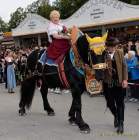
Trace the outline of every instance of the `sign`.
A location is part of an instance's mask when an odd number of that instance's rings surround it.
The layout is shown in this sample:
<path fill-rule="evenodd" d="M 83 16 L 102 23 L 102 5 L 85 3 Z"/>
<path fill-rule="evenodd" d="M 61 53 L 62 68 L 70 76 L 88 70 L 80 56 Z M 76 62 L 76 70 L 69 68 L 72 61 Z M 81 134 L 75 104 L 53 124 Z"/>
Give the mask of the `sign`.
<path fill-rule="evenodd" d="M 102 7 L 103 8 L 97 7 L 96 8 L 92 8 L 92 13 L 91 11 L 90 16 L 92 20 L 96 20 L 102 18 L 104 15 L 104 8 Z"/>
<path fill-rule="evenodd" d="M 97 7 L 95 6 L 99 7 L 100 5 L 107 6 L 111 7 L 120 11 L 124 8 L 124 3 L 117 0 L 91 0 L 88 2 L 78 10 L 75 16 L 77 18 L 85 12 L 89 10 L 88 9 L 93 8 Z M 98 8 L 96 8 L 96 10 L 102 10 L 102 9 Z M 103 9 L 104 10 L 104 7 Z"/>
<path fill-rule="evenodd" d="M 30 21 L 28 25 L 30 29 L 34 29 L 36 26 L 36 25 L 35 21 Z"/>
<path fill-rule="evenodd" d="M 6 32 L 2 34 L 4 35 L 2 36 L 7 37 L 11 37 L 12 36 L 12 32 Z"/>

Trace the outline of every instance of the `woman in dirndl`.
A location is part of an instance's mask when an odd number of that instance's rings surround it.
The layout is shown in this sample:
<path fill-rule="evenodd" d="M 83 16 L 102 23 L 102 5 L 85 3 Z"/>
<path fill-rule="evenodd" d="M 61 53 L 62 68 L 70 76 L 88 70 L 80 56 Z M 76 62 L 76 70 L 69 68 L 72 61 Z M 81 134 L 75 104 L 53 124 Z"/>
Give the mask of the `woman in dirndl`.
<path fill-rule="evenodd" d="M 51 20 L 48 27 L 48 39 L 50 44 L 47 50 L 47 57 L 53 59 L 56 63 L 60 63 L 63 59 L 65 55 L 68 51 L 70 48 L 70 44 L 69 42 L 70 38 L 67 33 L 67 29 L 60 21 L 60 13 L 58 11 L 54 10 L 50 13 L 50 20 Z"/>
<path fill-rule="evenodd" d="M 15 72 L 14 67 L 14 63 L 13 52 L 10 50 L 9 49 L 7 56 L 6 55 L 5 59 L 7 66 L 7 83 L 8 93 L 14 93 L 14 90 L 16 86 Z"/>

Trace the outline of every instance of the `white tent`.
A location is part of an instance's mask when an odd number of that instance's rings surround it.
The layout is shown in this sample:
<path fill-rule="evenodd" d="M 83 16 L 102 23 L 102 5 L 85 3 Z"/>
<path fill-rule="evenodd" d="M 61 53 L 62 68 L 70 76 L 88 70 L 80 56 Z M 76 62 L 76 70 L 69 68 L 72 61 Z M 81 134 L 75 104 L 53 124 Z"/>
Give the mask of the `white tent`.
<path fill-rule="evenodd" d="M 127 4 L 117 0 L 90 0 L 85 4 L 76 12 L 69 18 L 63 21 L 66 25 L 70 27 L 75 24 L 76 25 L 79 27 L 91 27 L 95 26 L 112 24 L 116 23 L 132 21 L 137 20 L 139 20 L 139 6 Z"/>
<path fill-rule="evenodd" d="M 50 21 L 36 14 L 28 14 L 27 17 L 23 20 L 24 21 L 20 23 L 18 27 L 17 25 L 17 28 L 13 29 L 12 32 L 13 37 L 28 35 L 36 34 L 47 33 L 47 27 L 49 22 Z"/>
<path fill-rule="evenodd" d="M 127 4 L 117 0 L 90 0 L 86 3 L 70 17 L 62 21 L 67 27 L 71 27 L 74 25 L 78 26 L 79 27 L 89 27 L 100 26 L 104 25 L 120 23 L 139 20 L 139 6 Z M 24 21 L 16 28 L 12 30 L 13 36 L 19 36 L 31 34 L 36 34 L 43 33 L 47 32 L 47 27 L 50 21 L 38 15 L 32 14 L 28 14 L 28 15 Z"/>

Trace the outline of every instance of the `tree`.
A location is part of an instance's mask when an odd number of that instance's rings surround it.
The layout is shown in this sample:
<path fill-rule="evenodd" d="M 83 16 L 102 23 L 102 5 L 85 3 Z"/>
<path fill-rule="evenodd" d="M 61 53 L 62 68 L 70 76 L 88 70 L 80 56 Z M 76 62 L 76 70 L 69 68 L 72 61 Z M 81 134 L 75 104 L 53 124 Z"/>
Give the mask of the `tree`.
<path fill-rule="evenodd" d="M 26 16 L 26 13 L 25 13 L 23 8 L 19 7 L 20 8 L 16 8 L 18 9 L 13 13 L 10 15 L 9 28 L 10 29 L 16 28 L 23 20 Z"/>
<path fill-rule="evenodd" d="M 33 4 L 28 5 L 26 9 L 26 13 L 35 13 L 42 16 L 46 18 L 49 18 L 50 10 L 51 12 L 54 8 L 50 5 L 48 5 L 50 4 L 45 1 L 47 0 L 38 0 L 32 3 Z"/>
<path fill-rule="evenodd" d="M 139 0 L 120 0 L 120 1 L 131 4 L 138 5 L 139 4 Z"/>
<path fill-rule="evenodd" d="M 139 0 L 131 0 L 132 1 L 129 3 L 134 4 L 136 5 L 139 4 Z"/>
<path fill-rule="evenodd" d="M 56 0 L 53 4 L 54 8 L 60 11 L 61 15 L 61 18 L 64 19 L 69 17 L 70 16 L 76 11 L 85 3 L 89 0 L 78 0 L 74 1 L 68 0 Z"/>
<path fill-rule="evenodd" d="M 37 13 L 40 2 L 40 0 L 38 0 L 32 3 L 33 4 L 28 5 L 25 11 L 27 12 L 25 13 Z"/>
<path fill-rule="evenodd" d="M 4 22 L 4 21 L 0 16 L 0 32 L 4 32 L 8 31 L 8 24 Z"/>
<path fill-rule="evenodd" d="M 48 19 L 49 19 L 50 12 L 55 8 L 47 4 L 45 4 L 40 6 L 39 7 L 37 13 L 37 14 L 42 16 Z"/>

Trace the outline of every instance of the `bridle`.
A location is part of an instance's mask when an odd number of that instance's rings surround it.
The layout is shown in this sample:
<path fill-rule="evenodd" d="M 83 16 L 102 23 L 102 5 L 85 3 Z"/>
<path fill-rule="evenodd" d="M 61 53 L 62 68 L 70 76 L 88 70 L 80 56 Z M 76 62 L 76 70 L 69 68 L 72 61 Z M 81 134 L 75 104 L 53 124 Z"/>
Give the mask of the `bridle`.
<path fill-rule="evenodd" d="M 103 63 L 93 64 L 91 54 L 92 49 L 91 51 L 89 47 L 88 54 L 88 60 L 90 63 L 89 62 L 89 67 L 95 70 L 106 69 L 107 69 L 108 65 L 105 58 L 105 62 Z"/>

